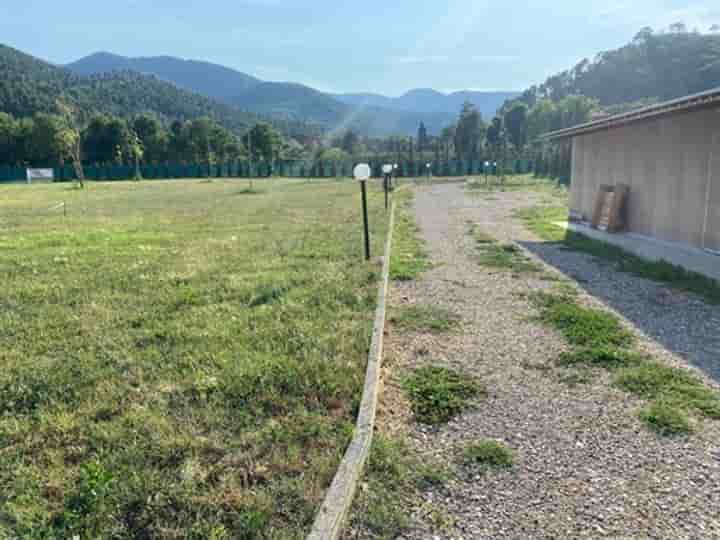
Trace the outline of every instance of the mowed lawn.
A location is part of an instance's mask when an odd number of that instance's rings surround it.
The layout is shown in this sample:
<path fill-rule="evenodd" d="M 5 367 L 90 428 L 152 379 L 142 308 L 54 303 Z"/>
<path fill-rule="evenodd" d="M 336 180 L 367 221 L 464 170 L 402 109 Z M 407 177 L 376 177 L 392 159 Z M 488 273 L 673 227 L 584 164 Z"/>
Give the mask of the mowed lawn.
<path fill-rule="evenodd" d="M 350 437 L 361 392 L 380 268 L 363 261 L 359 189 L 356 182 L 255 181 L 256 194 L 249 192 L 246 181 L 190 181 L 91 183 L 82 191 L 65 184 L 0 187 L 0 538 L 256 538 L 301 538 L 306 533 Z M 387 222 L 380 192 L 373 189 L 370 199 L 374 252 L 380 255 Z M 67 202 L 67 217 L 58 205 Z"/>

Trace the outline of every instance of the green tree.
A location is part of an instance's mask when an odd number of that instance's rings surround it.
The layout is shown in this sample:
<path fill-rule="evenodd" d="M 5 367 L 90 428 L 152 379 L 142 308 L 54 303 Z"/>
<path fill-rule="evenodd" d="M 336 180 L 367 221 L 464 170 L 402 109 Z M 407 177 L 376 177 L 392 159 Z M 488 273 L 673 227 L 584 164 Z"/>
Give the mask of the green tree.
<path fill-rule="evenodd" d="M 6 113 L 0 112 L 0 164 L 13 164 L 17 162 L 17 124 L 12 115 Z"/>
<path fill-rule="evenodd" d="M 56 107 L 60 115 L 61 121 L 61 128 L 57 138 L 57 142 L 60 154 L 63 159 L 67 159 L 71 161 L 75 172 L 76 179 L 80 187 L 84 187 L 85 178 L 83 166 L 83 146 L 80 124 L 76 110 L 61 100 L 57 100 Z"/>
<path fill-rule="evenodd" d="M 153 114 L 145 113 L 133 119 L 132 129 L 139 138 L 142 144 L 144 151 L 144 160 L 153 163 L 159 163 L 167 160 L 168 154 L 169 136 L 158 119 Z"/>
<path fill-rule="evenodd" d="M 254 160 L 262 160 L 270 162 L 275 159 L 280 148 L 281 143 L 281 139 L 278 133 L 274 130 L 270 124 L 266 123 L 258 123 L 252 129 L 249 134 L 251 149 L 251 155 Z"/>
<path fill-rule="evenodd" d="M 343 151 L 349 155 L 356 155 L 358 151 L 360 144 L 359 138 L 357 134 L 352 130 L 347 130 L 343 135 L 341 142 L 340 147 Z"/>
<path fill-rule="evenodd" d="M 428 149 L 428 134 L 427 129 L 424 122 L 420 122 L 418 130 L 417 139 L 417 149 L 420 154 Z"/>
<path fill-rule="evenodd" d="M 481 116 L 476 107 L 469 102 L 465 102 L 460 113 L 459 119 L 454 134 L 454 145 L 457 156 L 462 159 L 475 159 L 479 154 L 479 150 L 481 146 L 484 132 L 484 127 Z"/>
<path fill-rule="evenodd" d="M 452 148 L 455 137 L 456 130 L 456 126 L 448 126 L 442 130 L 441 134 L 440 139 L 441 144 L 444 151 L 444 157 L 445 161 L 449 161 L 451 157 L 452 153 Z"/>
<path fill-rule="evenodd" d="M 527 105 L 521 102 L 518 102 L 508 110 L 504 116 L 504 123 L 508 138 L 519 155 L 523 152 L 527 139 Z"/>

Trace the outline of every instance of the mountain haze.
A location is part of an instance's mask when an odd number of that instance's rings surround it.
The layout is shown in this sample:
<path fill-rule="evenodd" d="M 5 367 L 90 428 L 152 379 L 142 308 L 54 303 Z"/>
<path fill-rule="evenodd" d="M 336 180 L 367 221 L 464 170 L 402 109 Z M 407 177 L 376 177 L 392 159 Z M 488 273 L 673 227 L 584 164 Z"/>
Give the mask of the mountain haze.
<path fill-rule="evenodd" d="M 334 97 L 345 103 L 355 105 L 368 105 L 395 110 L 418 112 L 444 113 L 456 115 L 467 100 L 477 107 L 485 119 L 492 118 L 505 101 L 515 97 L 520 94 L 516 92 L 501 92 L 461 91 L 447 94 L 431 89 L 414 89 L 397 98 L 389 97 L 380 94 L 362 93 L 335 94 Z"/>

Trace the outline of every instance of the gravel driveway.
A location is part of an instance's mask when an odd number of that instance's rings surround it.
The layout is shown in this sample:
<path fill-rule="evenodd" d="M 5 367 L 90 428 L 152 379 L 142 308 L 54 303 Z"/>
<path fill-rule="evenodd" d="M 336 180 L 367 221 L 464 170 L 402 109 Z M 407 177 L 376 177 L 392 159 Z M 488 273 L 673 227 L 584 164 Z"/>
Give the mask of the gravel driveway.
<path fill-rule="evenodd" d="M 448 308 L 463 318 L 462 330 L 447 335 L 389 332 L 386 357 L 389 366 L 380 413 L 381 429 L 406 434 L 412 448 L 427 460 L 446 464 L 454 473 L 444 487 L 423 494 L 424 502 L 407 509 L 414 526 L 403 538 L 514 538 L 645 538 L 690 539 L 720 538 L 720 422 L 707 421 L 689 438 L 658 438 L 635 415 L 642 402 L 611 386 L 607 372 L 600 372 L 587 384 L 571 386 L 561 381 L 553 362 L 566 345 L 561 335 L 531 319 L 536 310 L 517 293 L 551 288 L 556 284 L 533 277 L 484 268 L 476 264 L 474 243 L 467 233 L 471 223 L 477 223 L 487 233 L 503 241 L 517 241 L 543 260 L 580 284 L 581 300 L 616 310 L 638 333 L 641 348 L 672 364 L 697 366 L 709 384 L 719 373 L 720 309 L 651 282 L 614 271 L 612 267 L 588 256 L 541 243 L 512 214 L 515 209 L 536 204 L 546 197 L 536 193 L 498 193 L 470 196 L 457 183 L 417 188 L 414 209 L 435 268 L 413 282 L 393 284 L 389 305 L 434 304 Z M 397 381 L 408 369 L 430 363 L 445 365 L 480 378 L 489 394 L 477 407 L 438 429 L 419 426 L 411 420 Z M 516 465 L 508 471 L 473 473 L 457 464 L 464 446 L 483 438 L 500 440 L 516 452 Z"/>

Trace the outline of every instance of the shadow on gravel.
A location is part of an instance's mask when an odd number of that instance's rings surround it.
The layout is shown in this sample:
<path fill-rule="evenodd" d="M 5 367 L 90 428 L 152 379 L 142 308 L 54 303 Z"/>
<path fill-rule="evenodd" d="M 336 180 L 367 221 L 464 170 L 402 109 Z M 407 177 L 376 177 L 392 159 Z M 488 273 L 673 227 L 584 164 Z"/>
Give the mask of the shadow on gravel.
<path fill-rule="evenodd" d="M 674 290 L 663 284 L 618 271 L 613 262 L 586 254 L 562 248 L 559 244 L 548 242 L 518 242 L 525 248 L 578 284 L 587 292 L 618 312 L 636 326 L 641 332 L 704 373 L 720 384 L 720 306 L 708 304 L 695 295 Z"/>

